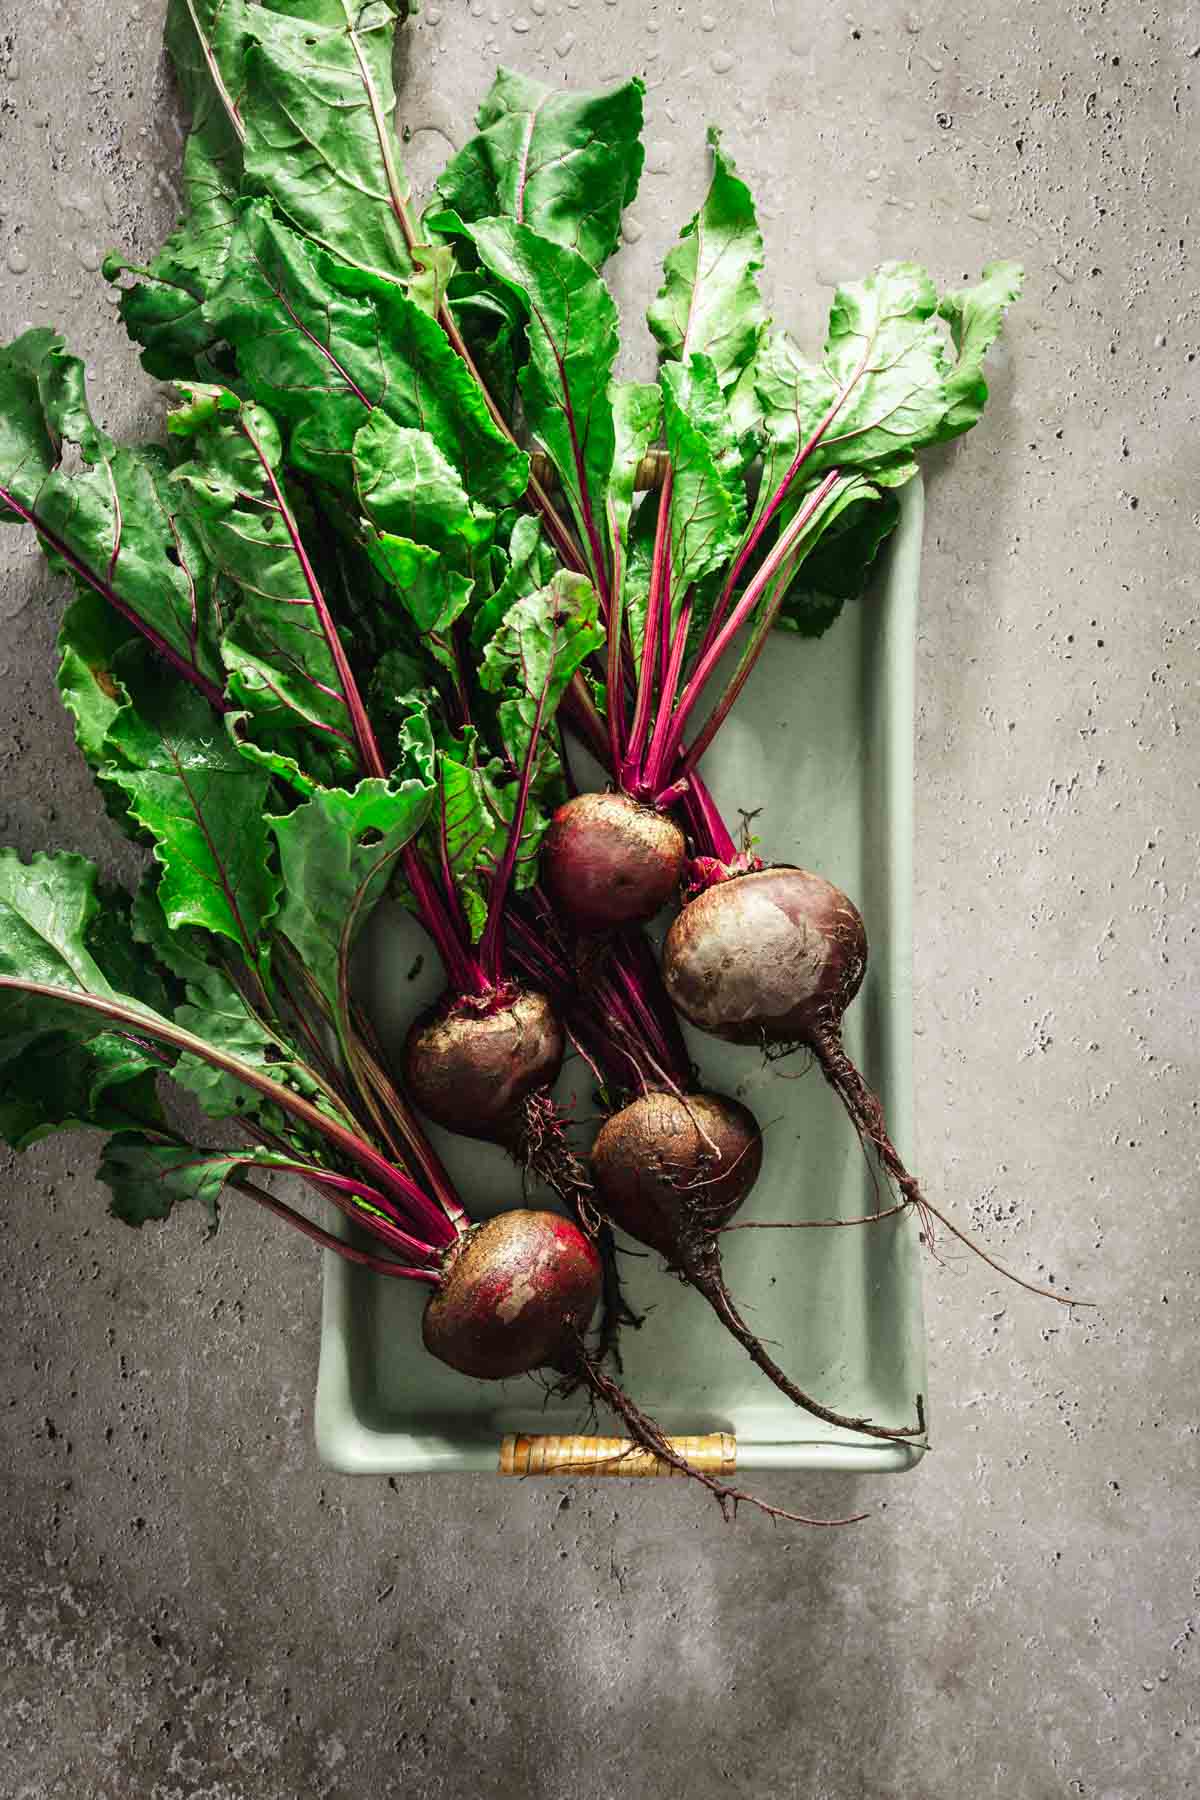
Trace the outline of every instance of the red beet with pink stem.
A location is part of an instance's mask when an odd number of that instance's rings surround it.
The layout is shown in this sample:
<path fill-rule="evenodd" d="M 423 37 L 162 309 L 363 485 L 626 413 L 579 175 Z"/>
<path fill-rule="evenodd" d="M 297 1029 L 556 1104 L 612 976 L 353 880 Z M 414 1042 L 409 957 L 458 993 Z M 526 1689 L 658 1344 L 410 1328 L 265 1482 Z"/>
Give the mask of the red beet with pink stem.
<path fill-rule="evenodd" d="M 624 931 L 587 955 L 583 969 L 572 969 L 570 956 L 547 911 L 531 920 L 515 909 L 509 926 L 514 958 L 554 996 L 584 1058 L 600 1082 L 610 1110 L 593 1143 L 590 1162 L 595 1208 L 617 1228 L 661 1254 L 670 1269 L 705 1297 L 722 1323 L 767 1377 L 800 1408 L 834 1426 L 885 1439 L 909 1438 L 924 1433 L 922 1405 L 918 1397 L 914 1426 L 891 1428 L 832 1409 L 795 1384 L 746 1323 L 727 1288 L 719 1238 L 744 1203 L 761 1171 L 764 1144 L 752 1111 L 733 1097 L 701 1090 L 649 946 L 637 931 Z"/>

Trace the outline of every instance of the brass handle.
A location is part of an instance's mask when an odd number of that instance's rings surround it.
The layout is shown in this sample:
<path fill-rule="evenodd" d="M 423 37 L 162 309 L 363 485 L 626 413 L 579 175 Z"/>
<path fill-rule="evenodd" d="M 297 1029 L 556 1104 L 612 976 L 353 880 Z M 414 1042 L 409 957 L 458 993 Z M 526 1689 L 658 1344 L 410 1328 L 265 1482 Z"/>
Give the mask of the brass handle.
<path fill-rule="evenodd" d="M 511 1434 L 501 1439 L 498 1472 L 505 1476 L 535 1476 L 578 1475 L 638 1478 L 679 1476 L 681 1471 L 627 1439 L 611 1437 Z M 669 1438 L 672 1449 L 695 1468 L 713 1475 L 732 1475 L 736 1469 L 736 1436 L 731 1433 L 712 1434 Z"/>

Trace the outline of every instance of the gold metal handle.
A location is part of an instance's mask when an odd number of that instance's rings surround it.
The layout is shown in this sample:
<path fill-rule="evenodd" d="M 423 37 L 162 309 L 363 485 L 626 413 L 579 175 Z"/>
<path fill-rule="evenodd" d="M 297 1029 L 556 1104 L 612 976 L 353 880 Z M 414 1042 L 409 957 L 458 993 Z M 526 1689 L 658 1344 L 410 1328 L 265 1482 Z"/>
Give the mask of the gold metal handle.
<path fill-rule="evenodd" d="M 679 1476 L 681 1471 L 627 1439 L 612 1437 L 513 1434 L 501 1439 L 498 1472 L 506 1477 L 579 1475 L 636 1478 Z M 695 1468 L 714 1475 L 732 1475 L 736 1470 L 736 1437 L 732 1432 L 670 1438 L 671 1448 Z"/>

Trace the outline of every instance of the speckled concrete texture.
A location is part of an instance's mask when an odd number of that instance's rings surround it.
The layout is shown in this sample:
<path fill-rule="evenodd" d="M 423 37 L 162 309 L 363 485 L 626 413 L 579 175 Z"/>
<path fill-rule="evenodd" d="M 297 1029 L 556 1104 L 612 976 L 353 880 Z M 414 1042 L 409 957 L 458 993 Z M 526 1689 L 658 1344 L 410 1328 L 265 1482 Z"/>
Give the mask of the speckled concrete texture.
<path fill-rule="evenodd" d="M 1200 9 L 1195 4 L 917 5 L 748 0 L 733 8 L 636 0 L 449 0 L 429 5 L 403 52 L 402 100 L 417 181 L 428 179 L 501 58 L 559 82 L 647 75 L 650 154 L 619 282 L 629 307 L 702 188 L 702 125 L 717 118 L 762 202 L 775 309 L 812 331 L 837 274 L 911 252 L 949 283 L 999 253 L 1028 263 L 1028 298 L 1011 323 L 985 425 L 932 469 L 920 671 L 917 939 L 920 1162 L 928 1185 L 1015 1263 L 1096 1295 L 1103 1309 L 1069 1318 L 953 1255 L 926 1278 L 938 1447 L 914 1476 L 866 1483 L 777 1477 L 761 1485 L 779 1501 L 874 1512 L 853 1532 L 798 1534 L 746 1515 L 733 1529 L 679 1484 L 508 1485 L 491 1478 L 355 1482 L 322 1472 L 310 1444 L 320 1275 L 312 1255 L 238 1215 L 208 1244 L 191 1217 L 137 1236 L 106 1220 L 88 1139 L 58 1140 L 4 1166 L 0 1380 L 0 1793 L 8 1800 L 359 1800 L 364 1796 L 904 1800 L 1171 1800 L 1200 1788 L 1196 1040 L 1198 621 L 1196 158 Z M 147 428 L 160 404 L 122 340 L 96 267 L 108 244 L 144 253 L 173 222 L 180 133 L 159 45 L 161 5 L 32 0 L 0 8 L 0 325 L 59 322 L 88 359 L 103 416 L 118 432 Z M 0 835 L 24 849 L 69 844 L 118 865 L 124 857 L 77 760 L 51 684 L 51 645 L 63 595 L 13 531 L 0 536 Z"/>

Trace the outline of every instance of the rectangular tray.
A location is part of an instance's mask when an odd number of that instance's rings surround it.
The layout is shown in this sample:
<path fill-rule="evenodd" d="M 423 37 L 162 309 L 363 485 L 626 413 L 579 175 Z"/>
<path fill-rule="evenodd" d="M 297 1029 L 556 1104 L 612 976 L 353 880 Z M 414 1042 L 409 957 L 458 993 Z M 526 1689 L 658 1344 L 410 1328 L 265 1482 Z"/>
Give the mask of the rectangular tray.
<path fill-rule="evenodd" d="M 776 633 L 704 767 L 728 821 L 747 808 L 767 856 L 812 867 L 844 888 L 862 908 L 872 949 L 868 979 L 847 1017 L 847 1045 L 882 1097 L 902 1156 L 912 1145 L 911 995 L 914 673 L 923 507 L 920 482 L 903 489 L 902 518 L 874 591 L 815 643 Z M 463 1378 L 424 1353 L 418 1329 L 425 1288 L 372 1276 L 327 1252 L 315 1424 L 318 1453 L 331 1468 L 365 1474 L 496 1470 L 502 1436 L 588 1430 L 580 1400 L 554 1401 L 529 1377 L 492 1384 Z M 916 1231 L 908 1214 L 846 1231 L 734 1232 L 723 1241 L 728 1285 L 745 1314 L 795 1381 L 837 1410 L 907 1427 L 926 1378 Z M 903 1470 L 917 1462 L 922 1448 L 831 1429 L 795 1408 L 759 1374 L 698 1295 L 666 1274 L 654 1255 L 620 1259 L 629 1296 L 647 1322 L 623 1337 L 626 1387 L 669 1434 L 735 1433 L 739 1469 Z M 743 1096 L 766 1131 L 765 1166 L 743 1218 L 853 1217 L 887 1204 L 839 1101 L 802 1056 L 765 1066 L 759 1053 L 694 1035 L 690 1043 L 707 1085 Z M 369 992 L 387 1042 L 398 1043 L 415 1010 L 436 996 L 437 962 L 415 924 L 397 908 L 380 920 L 366 949 Z M 432 1131 L 472 1212 L 479 1217 L 522 1201 L 520 1174 L 501 1152 Z M 587 1069 L 570 1059 L 558 1091 L 587 1118 L 594 1108 Z M 594 1429 L 613 1434 L 618 1426 L 601 1416 Z"/>

